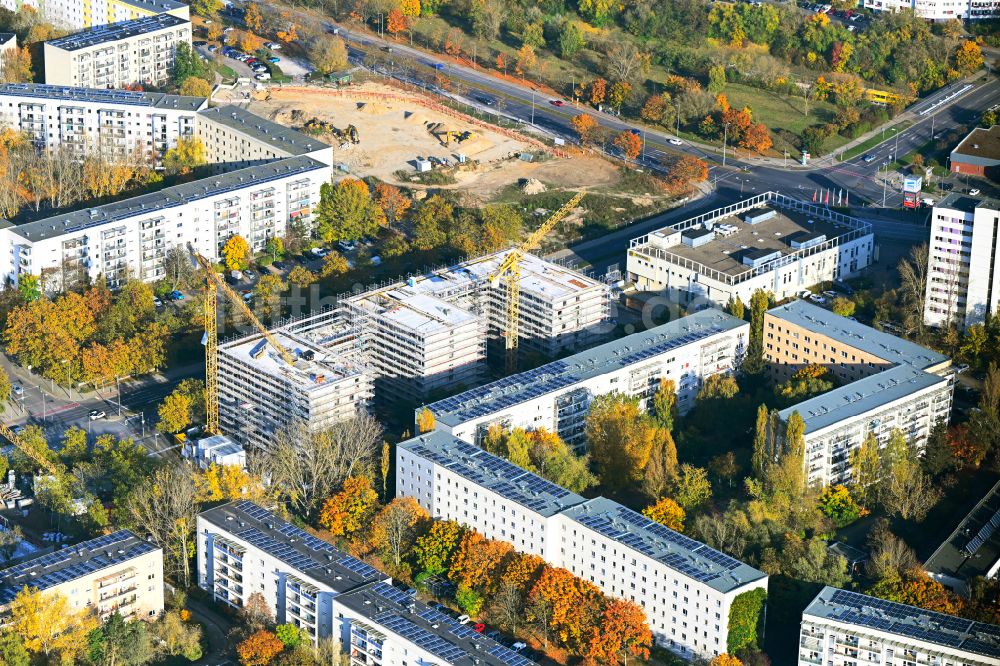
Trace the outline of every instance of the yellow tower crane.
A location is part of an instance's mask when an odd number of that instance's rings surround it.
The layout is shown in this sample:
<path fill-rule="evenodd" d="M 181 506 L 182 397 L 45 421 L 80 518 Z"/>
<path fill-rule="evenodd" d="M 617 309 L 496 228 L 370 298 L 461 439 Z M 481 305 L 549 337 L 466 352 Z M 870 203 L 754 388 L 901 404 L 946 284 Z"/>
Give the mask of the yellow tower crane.
<path fill-rule="evenodd" d="M 520 291 L 520 262 L 528 252 L 538 246 L 542 240 L 555 226 L 561 220 L 580 203 L 584 196 L 582 192 L 577 194 L 549 217 L 524 241 L 508 254 L 495 272 L 489 276 L 489 284 L 494 287 L 498 286 L 501 279 L 506 281 L 506 305 L 507 309 L 505 338 L 506 356 L 506 369 L 509 375 L 517 371 L 517 350 L 519 341 Z"/>
<path fill-rule="evenodd" d="M 0 424 L 0 434 L 10 442 L 41 468 L 61 481 L 70 481 L 68 473 L 62 465 L 54 462 L 41 453 L 25 443 L 20 438 L 11 428 L 4 424 Z"/>
<path fill-rule="evenodd" d="M 206 430 L 211 434 L 220 434 L 219 418 L 217 347 L 217 295 L 220 290 L 258 330 L 272 347 L 279 353 L 284 361 L 290 365 L 294 365 L 295 359 L 257 318 L 243 300 L 215 271 L 211 263 L 199 253 L 193 252 L 194 256 L 206 273 L 205 310 L 205 335 L 204 340 L 206 355 Z"/>

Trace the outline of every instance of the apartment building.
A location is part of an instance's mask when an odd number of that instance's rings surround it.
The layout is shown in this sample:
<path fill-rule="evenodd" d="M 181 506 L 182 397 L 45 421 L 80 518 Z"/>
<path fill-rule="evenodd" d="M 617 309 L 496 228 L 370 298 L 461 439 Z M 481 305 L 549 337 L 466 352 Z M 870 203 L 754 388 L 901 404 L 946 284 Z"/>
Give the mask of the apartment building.
<path fill-rule="evenodd" d="M 798 666 L 854 666 L 860 663 L 885 664 L 925 664 L 933 666 L 994 666 L 1000 662 L 1000 626 L 986 624 L 826 586 L 803 611 L 798 652 Z"/>
<path fill-rule="evenodd" d="M 1000 17 L 1000 1 L 996 0 L 864 0 L 863 7 L 878 12 L 886 11 L 893 12 L 904 10 L 911 10 L 918 17 L 932 21 L 967 20 L 986 20 Z"/>
<path fill-rule="evenodd" d="M 935 580 L 963 596 L 970 596 L 969 582 L 976 578 L 995 579 L 1000 572 L 1000 480 L 966 515 L 957 521 L 955 527 L 923 565 L 924 571 Z"/>
<path fill-rule="evenodd" d="M 591 403 L 595 397 L 615 391 L 639 398 L 643 403 L 655 393 L 664 378 L 676 384 L 679 412 L 686 413 L 694 404 L 696 395 L 705 379 L 716 374 L 733 372 L 740 362 L 749 334 L 749 324 L 720 310 L 710 308 L 639 333 L 632 334 L 528 371 L 514 375 L 430 404 L 426 407 L 433 413 L 437 428 L 470 443 L 479 444 L 491 425 L 499 425 L 504 428 L 545 429 L 556 433 L 571 446 L 580 449 L 584 446 L 585 419 Z"/>
<path fill-rule="evenodd" d="M 49 22 L 60 28 L 68 30 L 80 30 L 110 24 L 163 14 L 168 14 L 186 20 L 190 19 L 189 5 L 177 0 L 0 0 L 0 6 L 13 11 L 18 11 L 23 7 L 29 6 L 34 8 Z"/>
<path fill-rule="evenodd" d="M 769 291 L 779 300 L 793 296 L 800 291 L 825 281 L 845 279 L 857 274 L 878 258 L 870 223 L 833 211 L 828 207 L 800 201 L 775 192 L 767 192 L 734 204 L 714 210 L 632 240 L 627 255 L 627 279 L 640 290 L 662 292 L 688 307 L 723 306 L 737 296 L 746 304 L 757 289 Z"/>
<path fill-rule="evenodd" d="M 158 156 L 175 145 L 178 137 L 195 134 L 197 113 L 207 107 L 207 99 L 201 98 L 120 90 L 104 90 L 36 84 L 0 84 L 0 124 L 30 135 L 39 149 L 54 149 L 61 146 L 70 148 L 82 156 L 87 151 L 103 150 L 115 155 L 129 154 L 137 150 L 143 155 Z"/>
<path fill-rule="evenodd" d="M 322 141 L 256 115 L 239 106 L 227 105 L 202 110 L 196 117 L 196 134 L 205 146 L 207 163 L 215 165 L 217 172 L 269 163 L 275 160 L 293 156 L 308 156 L 331 166 L 333 162 L 332 148 Z"/>
<path fill-rule="evenodd" d="M 362 352 L 376 374 L 378 393 L 412 402 L 443 390 L 472 386 L 483 379 L 489 342 L 493 341 L 499 349 L 506 326 L 506 290 L 502 282 L 492 286 L 488 278 L 498 268 L 508 252 L 504 250 L 346 298 L 340 303 L 355 329 L 360 332 Z M 608 290 L 605 285 L 574 271 L 527 254 L 521 264 L 519 323 L 520 349 L 550 355 L 588 346 L 601 337 L 609 318 Z"/>
<path fill-rule="evenodd" d="M 191 44 L 191 25 L 188 20 L 169 14 L 159 14 L 89 29 L 44 43 L 45 84 L 103 89 L 122 88 L 133 85 L 163 86 L 171 80 L 177 44 Z"/>
<path fill-rule="evenodd" d="M 804 300 L 796 300 L 765 312 L 763 333 L 764 353 L 775 381 L 785 381 L 800 368 L 812 364 L 820 365 L 830 370 L 839 385 L 829 391 L 782 410 L 779 415 L 785 422 L 793 412 L 798 412 L 805 422 L 806 469 L 809 482 L 823 485 L 849 482 L 851 476 L 849 452 L 858 447 L 873 433 L 884 446 L 893 430 L 901 430 L 917 447 L 922 447 L 935 424 L 940 420 L 947 422 L 950 415 L 954 376 L 950 359 L 936 352 L 840 316 Z"/>
<path fill-rule="evenodd" d="M 296 332 L 295 327 L 284 327 L 270 332 L 294 360 L 291 364 L 258 333 L 220 344 L 218 350 L 219 402 L 220 426 L 233 440 L 247 447 L 266 448 L 272 444 L 275 434 L 282 431 L 309 433 L 320 432 L 366 408 L 373 394 L 371 375 L 365 368 L 345 355 L 336 353 Z"/>
<path fill-rule="evenodd" d="M 205 511 L 197 517 L 198 584 L 218 602 L 236 608 L 242 607 L 253 592 L 262 594 L 277 622 L 298 625 L 315 640 L 331 638 L 338 642 L 353 666 L 395 666 L 401 664 L 438 664 L 456 666 L 531 666 L 532 662 L 416 599 L 416 591 L 394 585 L 387 575 L 247 501 L 238 501 Z"/>
<path fill-rule="evenodd" d="M 396 455 L 396 497 L 412 497 L 435 518 L 456 521 L 492 538 L 510 542 L 516 549 L 542 556 L 551 566 L 562 567 L 600 587 L 607 595 L 628 599 L 642 606 L 656 642 L 684 657 L 709 658 L 728 651 L 727 641 L 730 609 L 735 598 L 748 591 L 767 588 L 767 576 L 748 565 L 652 521 L 604 497 L 587 500 L 443 431 L 434 431 L 398 444 Z"/>
<path fill-rule="evenodd" d="M 162 549 L 138 537 L 130 531 L 123 530 L 69 546 L 0 571 L 0 613 L 6 611 L 19 592 L 25 587 L 36 589 L 45 594 L 59 594 L 66 598 L 72 611 L 91 610 L 102 620 L 116 612 L 126 619 L 155 619 L 164 609 L 163 582 L 163 558 Z"/>
<path fill-rule="evenodd" d="M 997 249 L 1000 242 L 1000 201 L 950 193 L 934 206 L 931 213 L 931 227 L 929 240 L 924 319 L 926 324 L 936 326 L 954 325 L 962 329 L 985 322 L 987 316 L 995 315 L 1000 297 L 1000 264 L 997 257 Z"/>

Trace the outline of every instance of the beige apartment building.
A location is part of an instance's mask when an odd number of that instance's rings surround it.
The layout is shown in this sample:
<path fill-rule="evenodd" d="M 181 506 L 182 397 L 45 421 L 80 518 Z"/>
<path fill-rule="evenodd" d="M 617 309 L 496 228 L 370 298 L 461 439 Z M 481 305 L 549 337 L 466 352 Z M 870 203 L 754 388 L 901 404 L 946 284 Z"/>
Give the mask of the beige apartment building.
<path fill-rule="evenodd" d="M 68 600 L 70 608 L 77 611 L 91 608 L 101 620 L 117 612 L 127 619 L 156 619 L 164 608 L 162 549 L 140 538 L 129 530 L 120 531 L 69 546 L 0 571 L 0 612 L 4 612 L 23 587 L 34 588 L 46 594 L 60 594 Z"/>

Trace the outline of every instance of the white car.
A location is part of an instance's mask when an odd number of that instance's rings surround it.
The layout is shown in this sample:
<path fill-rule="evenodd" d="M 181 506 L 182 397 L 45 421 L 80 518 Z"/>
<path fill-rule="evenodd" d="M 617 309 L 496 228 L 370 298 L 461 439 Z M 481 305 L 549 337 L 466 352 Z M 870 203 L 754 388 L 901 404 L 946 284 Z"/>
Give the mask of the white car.
<path fill-rule="evenodd" d="M 254 75 L 254 78 L 259 81 L 265 81 L 270 80 L 271 76 L 269 72 L 262 72 Z"/>
<path fill-rule="evenodd" d="M 807 299 L 811 297 L 813 295 L 811 291 L 807 290 L 801 290 L 798 294 L 799 298 L 803 299 Z"/>
<path fill-rule="evenodd" d="M 969 190 L 969 194 L 972 196 L 976 196 L 980 194 L 981 193 L 980 189 L 976 188 L 974 188 Z"/>
<path fill-rule="evenodd" d="M 97 409 L 89 411 L 89 420 L 92 421 L 102 419 L 106 417 L 106 412 L 102 410 L 95 410 Z"/>
<path fill-rule="evenodd" d="M 817 294 L 812 294 L 808 297 L 811 301 L 817 304 L 824 304 L 827 302 L 827 298 L 821 295 Z"/>
<path fill-rule="evenodd" d="M 163 307 L 163 303 L 161 299 L 158 297 L 154 297 L 153 302 L 154 307 L 158 308 Z"/>
<path fill-rule="evenodd" d="M 683 145 L 683 141 L 677 138 L 672 138 L 668 140 L 668 143 L 675 146 L 679 146 Z"/>
<path fill-rule="evenodd" d="M 268 42 L 264 45 L 270 50 L 275 51 L 281 50 L 282 47 L 280 43 L 272 42 Z"/>

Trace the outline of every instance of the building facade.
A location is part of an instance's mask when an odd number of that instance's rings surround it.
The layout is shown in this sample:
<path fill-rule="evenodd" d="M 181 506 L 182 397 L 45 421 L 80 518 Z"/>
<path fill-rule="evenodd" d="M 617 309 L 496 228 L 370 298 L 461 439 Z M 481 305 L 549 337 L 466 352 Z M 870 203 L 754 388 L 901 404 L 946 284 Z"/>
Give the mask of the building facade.
<path fill-rule="evenodd" d="M 168 14 L 186 20 L 190 19 L 189 5 L 177 0 L 0 0 L 0 6 L 15 12 L 24 7 L 32 7 L 57 27 L 68 30 L 81 30 L 99 26 L 164 14 Z"/>
<path fill-rule="evenodd" d="M 721 307 L 736 297 L 747 303 L 754 292 L 760 289 L 771 292 L 779 302 L 821 282 L 845 279 L 857 274 L 878 258 L 870 223 L 841 214 L 825 206 L 799 201 L 776 192 L 767 192 L 729 206 L 723 207 L 632 240 L 627 255 L 627 279 L 641 291 L 662 292 L 687 307 Z"/>
<path fill-rule="evenodd" d="M 862 663 L 881 664 L 926 664 L 936 666 L 983 666 L 1000 664 L 1000 626 L 986 624 L 826 586 L 802 613 L 798 654 L 798 666 L 855 666 Z"/>
<path fill-rule="evenodd" d="M 981 177 L 995 175 L 1000 173 L 1000 125 L 994 125 L 989 128 L 975 127 L 950 154 L 951 173 L 963 174 Z"/>
<path fill-rule="evenodd" d="M 984 323 L 987 316 L 996 315 L 1000 291 L 1000 260 L 997 256 L 997 248 L 1000 243 L 1000 202 L 963 195 L 952 194 L 947 196 L 934 206 L 931 213 L 931 226 L 928 250 L 927 282 L 923 317 L 926 324 L 934 326 L 954 325 L 964 330 L 972 325 Z"/>
<path fill-rule="evenodd" d="M 74 611 L 91 610 L 102 620 L 116 612 L 126 619 L 154 620 L 164 609 L 162 550 L 127 530 L 123 530 L 63 548 L 0 571 L 0 614 L 4 611 L 24 587 L 37 589 L 44 594 L 60 594 L 68 600 L 70 609 Z"/>
<path fill-rule="evenodd" d="M 396 453 L 396 497 L 412 497 L 436 519 L 456 521 L 491 538 L 507 541 L 520 551 L 536 554 L 553 566 L 562 567 L 597 585 L 608 596 L 625 598 L 642 606 L 656 642 L 684 657 L 713 657 L 728 651 L 727 643 L 730 608 L 739 595 L 767 587 L 767 575 L 706 545 L 679 534 L 605 498 L 587 500 L 442 431 L 433 431 L 399 444 Z"/>
<path fill-rule="evenodd" d="M 82 87 L 102 89 L 121 88 L 134 85 L 163 86 L 171 80 L 177 44 L 191 44 L 191 23 L 185 19 L 169 14 L 158 15 L 92 28 L 44 43 L 45 83 L 51 85 Z"/>
<path fill-rule="evenodd" d="M 1000 1 L 996 0 L 864 0 L 863 6 L 873 11 L 880 12 L 885 11 L 894 12 L 902 10 L 912 10 L 918 17 L 933 21 L 966 20 L 986 20 L 1000 17 Z"/>
<path fill-rule="evenodd" d="M 749 332 L 749 324 L 720 310 L 704 310 L 643 332 L 632 334 L 526 372 L 511 376 L 427 405 L 435 419 L 436 427 L 470 443 L 479 444 L 490 426 L 499 425 L 506 429 L 521 428 L 528 430 L 546 429 L 557 434 L 572 447 L 583 448 L 585 418 L 594 397 L 615 391 L 640 399 L 643 403 L 656 392 L 662 380 L 674 381 L 676 387 L 679 412 L 684 413 L 693 407 L 696 395 L 704 380 L 716 374 L 734 372 L 741 359 Z"/>

